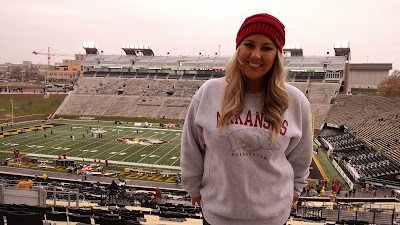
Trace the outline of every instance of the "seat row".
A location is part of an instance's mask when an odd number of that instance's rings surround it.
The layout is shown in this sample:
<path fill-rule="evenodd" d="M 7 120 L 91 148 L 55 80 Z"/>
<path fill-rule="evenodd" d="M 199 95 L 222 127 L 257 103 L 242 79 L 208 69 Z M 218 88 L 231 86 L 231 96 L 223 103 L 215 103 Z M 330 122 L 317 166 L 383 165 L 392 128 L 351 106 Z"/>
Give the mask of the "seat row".
<path fill-rule="evenodd" d="M 4 204 L 0 206 L 0 215 L 6 218 L 7 225 L 17 225 L 26 224 L 26 221 L 30 221 L 29 224 L 31 225 L 52 224 L 48 221 L 76 222 L 84 224 L 92 224 L 92 219 L 95 224 L 106 225 L 140 225 L 140 221 L 145 221 L 143 214 L 139 214 L 135 211 L 126 210 L 118 210 L 112 211 L 99 209 L 85 208 L 78 209 L 62 207 L 43 207 L 12 204 Z M 4 224 L 4 220 L 0 220 L 0 225 Z"/>

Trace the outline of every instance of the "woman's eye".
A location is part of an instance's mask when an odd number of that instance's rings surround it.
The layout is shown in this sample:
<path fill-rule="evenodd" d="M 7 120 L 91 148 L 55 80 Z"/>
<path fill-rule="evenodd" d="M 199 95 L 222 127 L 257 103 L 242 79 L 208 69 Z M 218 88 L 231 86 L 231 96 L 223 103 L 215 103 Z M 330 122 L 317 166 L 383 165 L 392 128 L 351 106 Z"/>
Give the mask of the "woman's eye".
<path fill-rule="evenodd" d="M 269 47 L 265 46 L 267 47 L 263 47 L 262 50 L 266 51 L 273 50 L 271 49 L 273 48 Z"/>
<path fill-rule="evenodd" d="M 245 43 L 244 45 L 248 47 L 253 47 L 253 44 L 249 43 Z"/>

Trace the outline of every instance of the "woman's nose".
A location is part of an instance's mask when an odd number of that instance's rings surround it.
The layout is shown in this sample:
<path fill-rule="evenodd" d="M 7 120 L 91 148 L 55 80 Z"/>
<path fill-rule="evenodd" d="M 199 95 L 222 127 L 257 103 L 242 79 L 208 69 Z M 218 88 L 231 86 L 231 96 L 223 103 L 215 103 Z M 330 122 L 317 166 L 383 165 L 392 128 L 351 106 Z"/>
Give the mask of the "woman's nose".
<path fill-rule="evenodd" d="M 255 48 L 252 52 L 251 56 L 256 58 L 260 58 L 261 54 L 260 50 L 257 48 Z"/>

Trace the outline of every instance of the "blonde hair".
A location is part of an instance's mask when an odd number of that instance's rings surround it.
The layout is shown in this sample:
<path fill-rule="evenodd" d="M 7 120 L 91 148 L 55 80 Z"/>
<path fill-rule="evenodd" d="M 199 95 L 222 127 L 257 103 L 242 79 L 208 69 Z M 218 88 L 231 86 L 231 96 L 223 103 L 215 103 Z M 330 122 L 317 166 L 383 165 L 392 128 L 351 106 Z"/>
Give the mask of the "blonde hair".
<path fill-rule="evenodd" d="M 263 95 L 264 96 L 263 111 L 264 116 L 270 124 L 271 135 L 274 139 L 279 132 L 282 126 L 283 118 L 282 118 L 284 111 L 288 108 L 289 100 L 289 96 L 285 84 L 287 74 L 283 64 L 283 58 L 280 52 L 278 50 L 273 65 L 264 78 Z M 240 116 L 244 108 L 245 78 L 239 67 L 238 56 L 239 47 L 228 63 L 225 70 L 225 78 L 227 83 L 225 87 L 224 94 L 221 106 L 221 116 L 218 122 L 217 127 L 222 131 L 224 131 L 225 127 Z"/>

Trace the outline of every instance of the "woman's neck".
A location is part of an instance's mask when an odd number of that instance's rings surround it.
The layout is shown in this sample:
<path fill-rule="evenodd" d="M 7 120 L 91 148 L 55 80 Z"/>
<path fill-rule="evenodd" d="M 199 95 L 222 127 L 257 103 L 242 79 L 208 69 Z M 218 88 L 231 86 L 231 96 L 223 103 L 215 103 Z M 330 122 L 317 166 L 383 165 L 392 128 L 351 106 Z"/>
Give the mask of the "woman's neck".
<path fill-rule="evenodd" d="M 260 93 L 263 89 L 263 83 L 261 82 L 250 82 L 246 83 L 245 87 L 245 91 L 246 93 L 255 94 Z"/>

